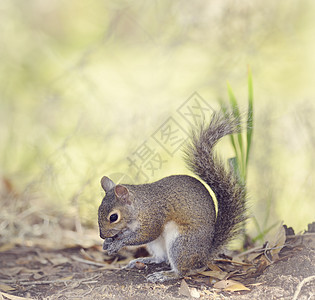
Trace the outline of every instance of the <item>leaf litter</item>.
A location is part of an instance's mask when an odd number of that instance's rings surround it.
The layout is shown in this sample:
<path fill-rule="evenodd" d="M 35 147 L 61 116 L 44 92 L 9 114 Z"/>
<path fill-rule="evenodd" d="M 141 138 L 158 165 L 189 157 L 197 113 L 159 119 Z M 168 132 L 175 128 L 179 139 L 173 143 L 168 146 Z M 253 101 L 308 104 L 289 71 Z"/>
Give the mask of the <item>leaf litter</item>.
<path fill-rule="evenodd" d="M 43 299 L 74 298 L 101 299 L 108 298 L 129 299 L 133 297 L 140 299 L 157 299 L 163 294 L 168 300 L 175 297 L 204 298 L 215 296 L 222 300 L 226 296 L 246 296 L 266 285 L 266 278 L 259 280 L 270 266 L 276 266 L 278 262 L 285 261 L 293 257 L 307 245 L 313 245 L 315 237 L 314 232 L 308 232 L 304 235 L 287 235 L 286 227 L 281 226 L 276 234 L 269 239 L 263 246 L 250 249 L 242 253 L 230 256 L 223 255 L 208 265 L 208 270 L 203 271 L 196 275 L 187 277 L 182 280 L 158 285 L 153 285 L 146 282 L 145 276 L 153 271 L 163 269 L 166 265 L 141 266 L 133 271 L 121 270 L 121 267 L 134 257 L 148 255 L 143 248 L 127 248 L 114 257 L 107 256 L 101 249 L 101 243 L 86 247 L 78 245 L 54 249 L 49 249 L 40 245 L 31 247 L 10 243 L 0 245 L 0 299 Z M 300 295 L 313 282 L 309 279 L 301 288 Z M 304 279 L 295 280 L 296 285 Z"/>
<path fill-rule="evenodd" d="M 150 284 L 146 282 L 145 275 L 166 268 L 166 265 L 154 265 L 150 266 L 140 265 L 136 270 L 120 270 L 130 259 L 148 255 L 143 247 L 136 249 L 125 249 L 116 256 L 110 258 L 102 251 L 97 229 L 88 230 L 81 225 L 77 215 L 53 215 L 50 209 L 40 210 L 36 204 L 36 200 L 23 193 L 19 193 L 6 181 L 8 193 L 1 195 L 0 234 L 0 299 L 98 299 L 141 299 L 208 298 L 225 299 L 227 295 L 231 299 L 265 299 L 278 298 L 289 299 L 303 297 L 310 300 L 315 294 L 315 222 L 309 225 L 305 233 L 295 235 L 292 229 L 283 226 L 260 247 L 252 248 L 242 253 L 229 256 L 222 256 L 217 259 L 198 275 L 187 277 L 181 281 L 175 281 L 163 284 Z"/>
<path fill-rule="evenodd" d="M 9 193 L 1 195 L 2 208 L 0 218 L 0 299 L 65 299 L 69 298 L 102 299 L 172 299 L 181 297 L 226 299 L 226 295 L 232 298 L 253 299 L 275 298 L 273 292 L 276 287 L 277 296 L 284 298 L 287 294 L 291 300 L 293 294 L 310 298 L 315 291 L 310 288 L 314 281 L 315 265 L 314 261 L 315 237 L 315 223 L 310 224 L 307 233 L 296 235 L 287 226 L 281 226 L 276 234 L 270 237 L 264 245 L 236 255 L 219 257 L 200 274 L 188 277 L 183 280 L 161 284 L 148 284 L 144 278 L 147 274 L 166 268 L 166 265 L 140 266 L 135 270 L 120 270 L 131 258 L 149 255 L 143 247 L 135 249 L 125 249 L 116 256 L 110 258 L 102 251 L 97 229 L 87 229 L 81 225 L 77 216 L 54 214 L 50 209 L 40 210 L 32 198 L 25 193 L 19 193 L 7 184 Z M 278 283 L 284 278 L 282 286 Z M 289 272 L 288 276 L 283 276 L 285 272 Z M 294 267 L 286 262 L 292 262 Z M 273 287 L 274 281 L 277 286 Z"/>

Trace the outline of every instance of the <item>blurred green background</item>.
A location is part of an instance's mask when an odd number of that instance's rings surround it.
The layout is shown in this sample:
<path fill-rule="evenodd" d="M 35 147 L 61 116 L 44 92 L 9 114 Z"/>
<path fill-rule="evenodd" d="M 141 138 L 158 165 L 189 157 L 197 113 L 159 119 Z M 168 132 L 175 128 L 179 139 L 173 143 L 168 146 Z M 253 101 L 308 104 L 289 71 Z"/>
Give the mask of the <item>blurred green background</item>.
<path fill-rule="evenodd" d="M 21 221 L 30 222 L 30 230 L 53 224 L 70 223 L 77 229 L 82 225 L 97 226 L 97 209 L 103 195 L 99 182 L 102 175 L 111 175 L 116 179 L 123 173 L 136 180 L 130 169 L 128 160 L 143 143 L 148 141 L 153 149 L 159 148 L 152 140 L 152 134 L 170 117 L 177 118 L 177 110 L 196 91 L 214 109 L 219 108 L 218 99 L 228 101 L 226 82 L 230 83 L 244 111 L 247 106 L 247 67 L 251 67 L 254 85 L 254 133 L 248 179 L 251 212 L 259 226 L 249 223 L 249 233 L 254 237 L 280 220 L 298 231 L 305 229 L 309 222 L 314 221 L 315 203 L 314 199 L 315 99 L 315 58 L 315 2 L 310 0 L 193 1 L 85 1 L 39 0 L 25 1 L 11 0 L 0 2 L 0 160 L 1 196 L 0 227 L 3 236 L 9 228 L 18 232 Z M 172 156 L 163 156 L 163 166 L 149 176 L 150 182 L 171 174 L 187 173 L 180 150 Z M 222 148 L 223 155 L 229 156 L 229 144 Z"/>

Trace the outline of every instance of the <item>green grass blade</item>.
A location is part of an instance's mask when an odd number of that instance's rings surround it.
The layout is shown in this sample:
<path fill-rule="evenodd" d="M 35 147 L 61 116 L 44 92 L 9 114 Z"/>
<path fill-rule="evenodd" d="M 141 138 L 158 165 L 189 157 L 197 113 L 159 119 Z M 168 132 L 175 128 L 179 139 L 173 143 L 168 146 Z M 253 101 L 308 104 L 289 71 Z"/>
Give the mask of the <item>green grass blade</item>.
<path fill-rule="evenodd" d="M 252 239 L 253 242 L 256 242 L 258 240 L 264 241 L 265 238 L 268 233 L 280 223 L 281 222 L 277 221 L 271 225 L 267 228 L 262 231 L 260 231 L 260 232 L 257 236 Z M 258 223 L 256 219 L 257 224 L 258 226 Z"/>
<path fill-rule="evenodd" d="M 232 108 L 233 112 L 234 115 L 238 118 L 240 117 L 240 113 L 236 98 L 229 83 L 227 81 L 227 86 L 229 98 Z"/>
<path fill-rule="evenodd" d="M 224 114 L 226 114 L 228 110 L 228 108 L 223 99 L 221 98 L 218 99 L 218 100 L 220 104 L 221 109 Z"/>
<path fill-rule="evenodd" d="M 248 107 L 247 126 L 247 144 L 246 159 L 245 164 L 247 169 L 248 164 L 249 156 L 251 145 L 253 130 L 253 97 L 254 99 L 253 92 L 253 87 L 252 76 L 250 68 L 248 70 Z"/>
<path fill-rule="evenodd" d="M 239 170 L 242 178 L 245 179 L 245 161 L 244 148 L 242 135 L 243 134 L 240 133 L 236 134 L 237 140 L 237 144 L 236 142 L 236 138 L 233 136 L 231 136 L 232 141 L 233 139 L 232 145 L 234 142 L 233 146 L 237 154 L 238 151 L 236 151 L 238 145 L 239 150 L 240 154 L 236 156 L 238 157 Z M 234 114 L 236 118 L 240 119 L 240 113 L 239 106 L 238 106 L 236 98 L 229 83 L 227 83 L 228 92 L 229 98 L 232 108 L 233 114 Z M 241 132 L 241 128 L 239 128 L 239 132 Z M 239 124 L 239 127 L 241 127 L 241 124 Z"/>
<path fill-rule="evenodd" d="M 228 111 L 228 107 L 227 106 L 222 99 L 219 99 L 219 101 L 221 109 L 225 115 Z M 237 156 L 238 151 L 235 141 L 235 137 L 232 135 L 230 135 L 230 140 L 235 153 Z"/>
<path fill-rule="evenodd" d="M 243 177 L 241 176 L 237 160 L 237 157 L 232 157 L 234 158 L 229 158 L 228 161 L 230 168 L 241 182 L 244 183 L 243 181 Z"/>
<path fill-rule="evenodd" d="M 255 226 L 258 233 L 256 237 L 252 239 L 255 241 L 255 239 L 259 239 L 257 237 L 261 235 L 262 235 L 262 231 L 258 221 L 255 216 L 252 216 L 252 219 L 254 223 L 254 227 Z"/>

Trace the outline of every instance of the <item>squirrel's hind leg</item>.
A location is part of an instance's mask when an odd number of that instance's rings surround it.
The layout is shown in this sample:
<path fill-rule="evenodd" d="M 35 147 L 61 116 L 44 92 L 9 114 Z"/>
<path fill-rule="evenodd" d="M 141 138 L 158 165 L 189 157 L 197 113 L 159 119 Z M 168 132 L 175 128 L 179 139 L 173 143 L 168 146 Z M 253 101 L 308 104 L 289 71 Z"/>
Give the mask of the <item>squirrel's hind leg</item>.
<path fill-rule="evenodd" d="M 129 264 L 125 267 L 123 268 L 129 269 L 135 267 L 136 263 L 138 262 L 146 264 L 153 264 L 151 263 L 158 264 L 164 262 L 168 264 L 169 263 L 168 256 L 166 248 L 165 239 L 164 235 L 161 235 L 155 240 L 147 244 L 147 247 L 152 257 L 148 257 L 135 259 L 129 262 Z"/>
<path fill-rule="evenodd" d="M 205 251 L 206 247 L 200 249 L 200 251 L 196 253 L 194 245 L 198 245 L 199 239 L 197 234 L 192 237 L 183 236 L 178 236 L 172 240 L 168 244 L 168 257 L 172 270 L 166 271 L 156 272 L 147 276 L 147 280 L 154 283 L 159 282 L 163 282 L 165 281 L 179 279 L 187 275 L 195 274 L 199 270 L 203 269 L 206 255 Z"/>

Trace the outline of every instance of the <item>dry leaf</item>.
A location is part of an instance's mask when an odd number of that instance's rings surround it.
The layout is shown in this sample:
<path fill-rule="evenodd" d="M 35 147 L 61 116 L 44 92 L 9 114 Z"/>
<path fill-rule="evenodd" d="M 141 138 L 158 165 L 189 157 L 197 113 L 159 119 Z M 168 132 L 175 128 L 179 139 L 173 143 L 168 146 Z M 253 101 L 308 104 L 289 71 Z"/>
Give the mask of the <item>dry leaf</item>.
<path fill-rule="evenodd" d="M 251 253 L 247 256 L 247 260 L 251 262 L 253 261 L 263 254 L 263 250 L 262 248 L 260 252 L 255 252 Z"/>
<path fill-rule="evenodd" d="M 16 289 L 8 285 L 4 284 L 0 284 L 0 289 L 1 291 L 5 291 L 5 292 L 14 290 Z"/>
<path fill-rule="evenodd" d="M 285 243 L 286 239 L 285 228 L 284 229 L 283 224 L 282 222 L 276 234 L 269 239 L 269 247 L 272 248 L 273 248 L 270 252 L 273 258 L 275 258 L 276 254 L 278 254 L 283 247 Z"/>
<path fill-rule="evenodd" d="M 249 291 L 251 290 L 243 285 L 244 284 L 239 283 L 235 283 L 237 284 L 232 284 L 232 285 L 224 289 L 226 291 L 234 292 L 239 291 Z"/>
<path fill-rule="evenodd" d="M 212 279 L 211 281 L 211 277 L 200 277 L 200 278 L 198 277 L 194 278 L 196 277 L 191 278 L 195 281 L 194 282 L 200 283 L 208 285 L 212 285 L 211 286 L 218 280 Z"/>
<path fill-rule="evenodd" d="M 207 271 L 199 272 L 199 274 L 210 277 L 212 277 L 222 280 L 226 277 L 228 273 L 220 270 L 221 271 Z"/>
<path fill-rule="evenodd" d="M 213 287 L 215 288 L 233 292 L 238 291 L 251 290 L 243 285 L 243 284 L 238 282 L 234 280 L 222 280 L 216 283 L 215 283 Z"/>
<path fill-rule="evenodd" d="M 59 279 L 62 281 L 68 281 L 73 279 L 74 275 L 72 275 L 65 277 Z"/>
<path fill-rule="evenodd" d="M 220 267 L 214 264 L 208 263 L 207 266 L 210 270 L 215 271 L 222 271 Z"/>
<path fill-rule="evenodd" d="M 238 263 L 242 264 L 243 262 L 242 258 L 238 256 L 234 256 L 233 258 L 232 256 L 232 262 Z"/>
<path fill-rule="evenodd" d="M 12 295 L 2 292 L 0 292 L 0 295 L 5 297 L 11 300 L 27 300 L 31 298 L 26 298 Z"/>
<path fill-rule="evenodd" d="M 181 284 L 179 290 L 179 294 L 183 295 L 184 296 L 191 297 L 191 295 L 188 285 L 184 279 L 181 282 Z"/>
<path fill-rule="evenodd" d="M 239 283 L 237 281 L 231 280 L 222 280 L 220 281 L 216 283 L 215 283 L 213 287 L 219 289 L 224 289 L 233 284 Z"/>
<path fill-rule="evenodd" d="M 196 288 L 192 288 L 190 289 L 188 285 L 184 279 L 181 281 L 181 285 L 179 289 L 179 294 L 180 294 L 187 297 L 192 298 L 190 297 L 196 298 L 200 298 L 200 293 Z"/>
<path fill-rule="evenodd" d="M 8 243 L 6 244 L 2 244 L 4 245 L 0 246 L 0 252 L 5 252 L 14 248 L 15 248 L 15 243 Z"/>
<path fill-rule="evenodd" d="M 263 273 L 263 272 L 266 268 L 266 267 L 270 265 L 270 262 L 263 256 L 262 256 L 259 262 L 259 264 L 256 270 L 255 274 L 259 275 Z"/>
<path fill-rule="evenodd" d="M 251 266 L 251 264 L 240 261 L 236 261 L 228 259 L 216 259 L 217 262 L 221 262 L 226 263 L 233 265 L 247 266 Z"/>

